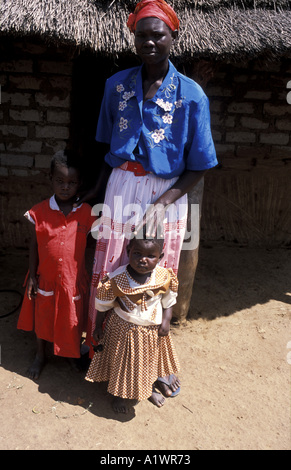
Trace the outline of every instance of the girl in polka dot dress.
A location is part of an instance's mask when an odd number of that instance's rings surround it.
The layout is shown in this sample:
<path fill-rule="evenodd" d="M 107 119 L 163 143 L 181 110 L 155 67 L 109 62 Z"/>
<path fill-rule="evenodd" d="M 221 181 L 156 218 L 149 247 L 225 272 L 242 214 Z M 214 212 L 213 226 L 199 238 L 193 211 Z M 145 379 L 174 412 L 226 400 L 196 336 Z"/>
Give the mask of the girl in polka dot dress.
<path fill-rule="evenodd" d="M 121 267 L 109 274 L 100 282 L 96 292 L 96 300 L 95 305 L 98 310 L 95 329 L 93 337 L 99 344 L 99 350 L 95 353 L 85 379 L 91 382 L 108 382 L 108 391 L 113 397 L 113 411 L 127 413 L 133 402 L 148 399 L 160 408 L 165 402 L 165 398 L 157 391 L 158 383 L 158 378 L 166 377 L 177 373 L 179 369 L 179 364 L 170 333 L 170 323 L 172 315 L 172 307 L 176 302 L 178 286 L 178 280 L 172 269 L 163 268 L 157 265 L 163 256 L 162 249 L 162 240 L 133 238 L 127 248 L 129 259 L 129 264 Z M 105 328 L 102 328 L 105 316 L 108 311 Z"/>

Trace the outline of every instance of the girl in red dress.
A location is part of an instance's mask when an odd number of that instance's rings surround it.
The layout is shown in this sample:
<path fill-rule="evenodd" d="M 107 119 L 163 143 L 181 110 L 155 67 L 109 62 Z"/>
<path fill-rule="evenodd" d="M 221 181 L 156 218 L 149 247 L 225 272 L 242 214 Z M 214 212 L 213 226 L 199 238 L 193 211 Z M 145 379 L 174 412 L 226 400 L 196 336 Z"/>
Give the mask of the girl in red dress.
<path fill-rule="evenodd" d="M 37 339 L 37 350 L 35 358 L 28 371 L 29 377 L 34 379 L 38 378 L 45 362 L 45 349 L 47 341 L 53 343 L 55 355 L 71 358 L 79 358 L 82 332 L 86 330 L 88 291 L 88 275 L 85 268 L 85 252 L 87 241 L 87 236 L 95 219 L 91 214 L 91 207 L 85 203 L 73 208 L 81 182 L 80 164 L 77 156 L 69 151 L 57 153 L 53 158 L 51 165 L 51 178 L 54 195 L 49 199 L 43 201 L 33 207 L 24 215 L 34 226 L 30 245 L 29 260 L 29 272 L 26 292 L 19 318 L 17 328 L 27 331 L 35 331 Z"/>

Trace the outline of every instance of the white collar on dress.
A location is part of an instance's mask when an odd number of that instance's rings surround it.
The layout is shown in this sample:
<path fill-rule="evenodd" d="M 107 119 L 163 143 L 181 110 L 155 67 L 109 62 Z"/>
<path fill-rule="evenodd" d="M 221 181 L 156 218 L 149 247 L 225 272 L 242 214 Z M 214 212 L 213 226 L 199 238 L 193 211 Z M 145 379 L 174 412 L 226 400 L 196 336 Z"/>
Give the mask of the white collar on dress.
<path fill-rule="evenodd" d="M 127 265 L 123 265 L 118 268 L 114 271 L 110 273 L 107 274 L 110 279 L 120 274 L 125 273 L 129 282 L 130 287 L 139 289 L 141 288 L 141 284 L 136 282 L 129 274 L 127 270 Z M 143 285 L 150 286 L 155 285 L 156 279 L 156 267 L 155 267 L 150 278 L 148 282 Z"/>
<path fill-rule="evenodd" d="M 49 201 L 49 205 L 52 210 L 55 210 L 63 212 L 60 209 L 56 201 L 55 196 L 54 194 L 53 197 L 52 195 Z M 81 207 L 82 203 L 81 205 L 77 207 L 73 207 L 72 211 L 70 212 L 74 212 Z"/>

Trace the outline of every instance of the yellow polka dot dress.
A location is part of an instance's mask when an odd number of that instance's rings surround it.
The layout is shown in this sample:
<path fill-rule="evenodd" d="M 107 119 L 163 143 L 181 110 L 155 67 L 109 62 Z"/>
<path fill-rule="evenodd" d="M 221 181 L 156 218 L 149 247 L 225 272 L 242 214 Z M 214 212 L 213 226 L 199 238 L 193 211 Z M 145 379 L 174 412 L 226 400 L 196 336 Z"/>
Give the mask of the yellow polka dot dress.
<path fill-rule="evenodd" d="M 179 372 L 179 363 L 171 335 L 165 336 L 157 336 L 160 323 L 157 305 L 166 300 L 165 308 L 174 304 L 178 285 L 177 278 L 173 272 L 164 268 L 159 268 L 144 287 L 140 285 L 134 285 L 134 281 L 129 278 L 127 271 L 119 268 L 117 273 L 123 275 L 119 278 L 112 273 L 109 278 L 105 278 L 97 290 L 96 301 L 97 308 L 99 299 L 104 312 L 110 307 L 102 340 L 103 350 L 94 354 L 91 364 L 85 379 L 91 382 L 108 382 L 108 392 L 115 396 L 130 399 L 143 400 L 149 398 L 152 393 L 152 387 L 157 378 Z M 117 298 L 122 300 L 123 319 L 120 315 L 120 304 L 116 302 Z M 134 311 L 137 317 L 136 323 L 132 323 L 135 319 Z M 127 295 L 122 296 L 125 290 Z M 129 315 L 131 321 L 127 321 Z M 122 282 L 118 281 L 122 278 Z"/>

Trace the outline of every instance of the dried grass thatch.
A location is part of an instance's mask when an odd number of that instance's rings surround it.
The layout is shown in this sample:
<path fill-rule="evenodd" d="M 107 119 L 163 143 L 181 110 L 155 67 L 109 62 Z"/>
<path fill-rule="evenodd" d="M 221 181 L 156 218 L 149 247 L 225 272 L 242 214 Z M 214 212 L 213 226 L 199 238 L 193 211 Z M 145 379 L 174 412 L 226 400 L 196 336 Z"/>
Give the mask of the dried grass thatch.
<path fill-rule="evenodd" d="M 291 50 L 291 1 L 280 0 L 167 0 L 176 10 L 181 21 L 181 32 L 175 48 L 175 55 L 181 57 L 198 56 L 220 58 L 250 58 L 267 53 L 273 56 L 282 55 Z M 0 32 L 5 35 L 26 36 L 38 36 L 47 40 L 70 44 L 82 48 L 87 48 L 108 55 L 115 55 L 133 51 L 133 39 L 126 26 L 128 15 L 134 8 L 136 1 L 130 0 L 107 0 L 103 1 L 79 0 L 2 0 L 0 14 Z"/>

